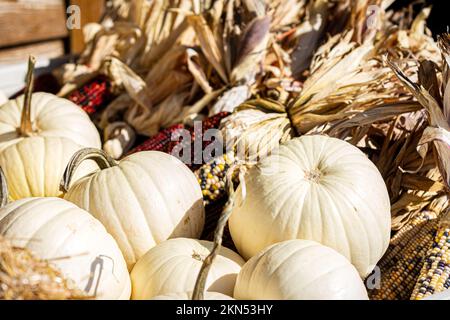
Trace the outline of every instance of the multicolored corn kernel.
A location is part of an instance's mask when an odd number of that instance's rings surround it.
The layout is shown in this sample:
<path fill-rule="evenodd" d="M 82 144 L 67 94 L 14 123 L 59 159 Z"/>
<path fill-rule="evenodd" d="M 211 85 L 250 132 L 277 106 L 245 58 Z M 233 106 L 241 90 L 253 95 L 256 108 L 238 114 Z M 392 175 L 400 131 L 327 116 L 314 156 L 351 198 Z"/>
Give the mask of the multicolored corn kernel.
<path fill-rule="evenodd" d="M 197 170 L 194 172 L 197 178 L 202 190 L 205 205 L 209 205 L 209 204 L 222 198 L 227 195 L 226 188 L 226 184 L 227 174 L 228 170 L 234 162 L 234 157 L 231 152 L 227 154 L 224 154 L 215 158 L 209 162 L 203 165 Z"/>
<path fill-rule="evenodd" d="M 419 300 L 436 293 L 438 293 L 450 288 L 450 236 L 449 238 L 450 231 L 450 227 L 443 227 L 438 230 L 432 246 L 427 253 L 426 258 L 415 287 L 411 296 L 411 300 Z"/>
<path fill-rule="evenodd" d="M 74 91 L 68 95 L 67 99 L 78 105 L 90 115 L 93 115 L 99 112 L 111 102 L 114 97 L 111 91 L 111 87 L 107 78 L 103 76 L 100 76 L 95 78 L 80 88 Z"/>
<path fill-rule="evenodd" d="M 421 270 L 426 258 L 427 252 L 434 238 L 439 225 L 436 213 L 429 211 L 423 211 L 400 230 L 392 237 L 389 248 L 378 264 L 380 271 L 381 279 L 380 288 L 367 290 L 371 300 L 408 300 L 412 294 Z"/>

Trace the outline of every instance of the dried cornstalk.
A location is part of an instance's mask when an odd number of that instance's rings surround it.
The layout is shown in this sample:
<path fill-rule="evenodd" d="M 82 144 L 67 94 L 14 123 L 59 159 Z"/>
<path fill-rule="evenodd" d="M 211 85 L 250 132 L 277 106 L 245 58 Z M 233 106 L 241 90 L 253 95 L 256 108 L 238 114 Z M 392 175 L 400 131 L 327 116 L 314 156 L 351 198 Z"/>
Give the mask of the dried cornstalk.
<path fill-rule="evenodd" d="M 419 75 L 419 83 L 414 83 L 408 76 L 403 73 L 397 65 L 389 61 L 388 62 L 392 69 L 398 77 L 410 91 L 427 112 L 428 125 L 423 132 L 419 142 L 417 150 L 423 160 L 427 155 L 429 146 L 431 143 L 438 160 L 438 166 L 447 188 L 450 188 L 450 102 L 450 89 L 448 85 L 449 74 L 450 50 L 450 36 L 446 34 L 439 38 L 439 42 L 442 53 L 443 61 L 443 74 L 439 77 L 437 73 L 437 66 L 430 60 L 421 61 Z"/>

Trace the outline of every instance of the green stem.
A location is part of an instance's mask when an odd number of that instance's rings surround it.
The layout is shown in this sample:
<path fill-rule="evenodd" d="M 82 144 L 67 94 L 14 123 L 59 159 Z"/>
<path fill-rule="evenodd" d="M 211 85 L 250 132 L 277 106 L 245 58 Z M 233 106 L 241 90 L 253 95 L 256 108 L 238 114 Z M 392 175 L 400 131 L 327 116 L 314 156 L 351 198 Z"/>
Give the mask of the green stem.
<path fill-rule="evenodd" d="M 0 208 L 2 208 L 8 204 L 8 190 L 7 181 L 4 172 L 0 166 Z"/>
<path fill-rule="evenodd" d="M 30 56 L 28 63 L 28 69 L 26 79 L 26 84 L 24 101 L 24 105 L 22 111 L 20 129 L 20 134 L 23 136 L 30 136 L 33 132 L 32 124 L 31 119 L 31 101 L 33 92 L 34 84 L 34 69 L 36 61 L 35 56 Z"/>
<path fill-rule="evenodd" d="M 86 148 L 80 150 L 73 155 L 66 168 L 62 179 L 60 184 L 60 188 L 63 192 L 67 192 L 71 184 L 71 181 L 78 167 L 86 160 L 93 160 L 102 170 L 110 168 L 119 164 L 116 161 L 104 151 L 99 149 L 91 148 Z"/>

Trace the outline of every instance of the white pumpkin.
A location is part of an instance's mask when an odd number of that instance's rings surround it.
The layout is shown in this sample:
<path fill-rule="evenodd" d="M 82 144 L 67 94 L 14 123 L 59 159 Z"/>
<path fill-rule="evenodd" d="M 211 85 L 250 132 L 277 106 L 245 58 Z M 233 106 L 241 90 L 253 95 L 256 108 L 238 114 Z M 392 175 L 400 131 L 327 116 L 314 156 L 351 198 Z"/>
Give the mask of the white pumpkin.
<path fill-rule="evenodd" d="M 51 137 L 36 137 L 24 139 L 17 143 L 10 146 L 0 153 L 0 166 L 4 170 L 8 183 L 9 191 L 11 200 L 17 200 L 30 197 L 59 197 L 63 194 L 60 190 L 60 182 L 66 167 L 73 154 L 83 148 L 67 138 Z M 83 163 L 73 180 L 75 181 L 97 169 L 93 161 Z"/>
<path fill-rule="evenodd" d="M 368 275 L 387 249 L 390 237 L 390 202 L 388 192 L 381 175 L 374 164 L 360 150 L 348 143 L 341 140 L 324 136 L 305 136 L 291 140 L 283 145 L 274 153 L 265 158 L 245 176 L 246 196 L 242 201 L 242 193 L 238 188 L 236 204 L 229 221 L 230 233 L 239 253 L 247 260 L 271 244 L 292 239 L 302 239 L 313 240 L 334 249 L 349 259 L 363 277 Z"/>
<path fill-rule="evenodd" d="M 364 284 L 355 268 L 346 258 L 330 248 L 309 240 L 290 240 L 270 246 L 246 262 L 238 276 L 234 292 L 234 298 L 238 300 L 369 300 Z"/>
<path fill-rule="evenodd" d="M 193 291 L 198 275 L 204 259 L 208 256 L 213 247 L 213 242 L 191 239 L 179 238 L 169 240 L 162 243 L 149 250 L 136 264 L 131 272 L 132 288 L 132 299 L 139 300 L 146 300 L 160 295 L 164 295 L 176 292 Z M 222 247 L 212 265 L 204 288 L 208 291 L 212 291 L 231 296 L 233 293 L 236 277 L 244 263 L 243 259 L 237 254 L 229 249 Z"/>
<path fill-rule="evenodd" d="M 182 237 L 197 238 L 201 235 L 205 219 L 202 192 L 194 174 L 179 160 L 172 156 L 161 152 L 151 151 L 142 152 L 130 155 L 117 163 L 103 151 L 87 149 L 76 154 L 67 168 L 65 177 L 67 183 L 78 166 L 85 159 L 93 159 L 103 166 L 103 170 L 79 180 L 68 191 L 65 198 L 91 213 L 95 217 L 101 221 L 116 240 L 124 255 L 130 269 L 139 258 L 155 245 L 170 238 Z"/>
<path fill-rule="evenodd" d="M 192 298 L 192 291 L 188 291 L 190 292 L 171 293 L 154 297 L 150 300 L 191 300 Z M 231 297 L 220 293 L 215 292 L 211 292 L 207 291 L 204 295 L 204 300 L 235 300 Z"/>
<path fill-rule="evenodd" d="M 8 101 L 8 99 L 4 92 L 0 90 L 0 106 L 4 104 Z"/>
<path fill-rule="evenodd" d="M 129 299 L 131 291 L 131 284 L 130 279 L 125 261 L 115 241 L 106 231 L 102 224 L 85 211 L 77 207 L 73 204 L 60 198 L 28 198 L 13 202 L 0 210 L 0 235 L 11 241 L 14 246 L 26 248 L 41 259 L 47 260 L 60 270 L 65 277 L 72 280 L 77 287 L 98 299 Z"/>
<path fill-rule="evenodd" d="M 34 93 L 32 96 L 28 120 L 29 126 L 27 130 L 21 130 L 22 116 L 25 95 L 23 95 L 0 106 L 0 152 L 9 146 L 31 136 L 62 137 L 69 139 L 78 144 L 84 147 L 92 147 L 101 148 L 101 142 L 99 133 L 87 114 L 81 108 L 70 101 L 47 93 Z"/>

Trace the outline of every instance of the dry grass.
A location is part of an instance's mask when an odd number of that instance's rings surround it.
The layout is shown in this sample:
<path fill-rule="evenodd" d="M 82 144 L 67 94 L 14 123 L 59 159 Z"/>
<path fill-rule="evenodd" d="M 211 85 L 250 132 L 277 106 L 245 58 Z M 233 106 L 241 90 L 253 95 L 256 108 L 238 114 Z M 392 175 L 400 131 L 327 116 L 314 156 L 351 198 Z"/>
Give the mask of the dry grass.
<path fill-rule="evenodd" d="M 72 283 L 64 278 L 57 269 L 51 266 L 48 262 L 40 260 L 33 256 L 28 250 L 12 246 L 10 242 L 0 237 L 0 300 L 57 300 L 80 299 L 87 299 L 87 296 L 81 291 L 74 287 Z"/>

